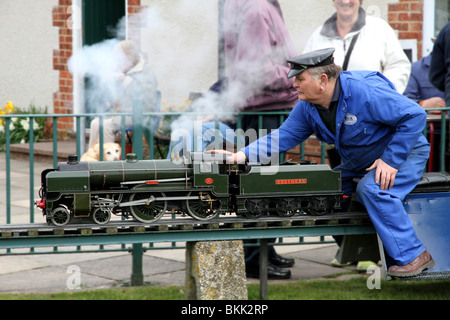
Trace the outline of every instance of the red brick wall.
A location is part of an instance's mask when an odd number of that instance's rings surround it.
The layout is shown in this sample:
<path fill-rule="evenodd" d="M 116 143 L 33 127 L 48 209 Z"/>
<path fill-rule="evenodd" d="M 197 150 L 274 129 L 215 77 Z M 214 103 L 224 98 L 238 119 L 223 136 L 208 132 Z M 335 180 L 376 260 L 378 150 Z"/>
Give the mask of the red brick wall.
<path fill-rule="evenodd" d="M 388 10 L 388 21 L 394 30 L 398 30 L 399 39 L 417 39 L 417 44 L 418 59 L 421 59 L 422 49 L 422 39 L 423 17 L 423 0 L 399 0 L 399 2 L 394 4 L 390 4 Z"/>
<path fill-rule="evenodd" d="M 140 44 L 140 29 L 141 24 L 146 22 L 139 21 L 138 16 L 134 16 L 137 14 L 144 8 L 141 4 L 141 0 L 128 0 L 128 6 L 127 10 L 129 19 L 128 20 L 128 33 L 127 38 L 133 41 L 137 44 Z"/>
<path fill-rule="evenodd" d="M 52 13 L 53 26 L 59 28 L 59 48 L 53 51 L 53 69 L 59 71 L 59 90 L 53 94 L 54 104 L 54 114 L 73 114 L 73 81 L 72 76 L 68 70 L 67 61 L 72 54 L 72 31 L 70 27 L 71 10 L 72 0 L 59 0 L 58 6 L 54 7 Z M 73 128 L 73 120 L 70 118 L 58 118 L 58 136 L 64 139 Z"/>
<path fill-rule="evenodd" d="M 139 0 L 128 0 L 128 14 L 132 14 L 137 13 L 141 10 L 141 1 Z"/>

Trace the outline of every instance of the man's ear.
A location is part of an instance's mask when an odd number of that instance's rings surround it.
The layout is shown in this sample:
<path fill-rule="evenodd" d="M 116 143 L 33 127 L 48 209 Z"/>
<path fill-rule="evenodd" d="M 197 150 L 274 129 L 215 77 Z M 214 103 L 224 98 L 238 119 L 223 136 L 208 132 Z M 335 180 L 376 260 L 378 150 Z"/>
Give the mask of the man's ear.
<path fill-rule="evenodd" d="M 328 78 L 326 74 L 322 73 L 319 78 L 320 82 L 320 88 L 324 90 L 327 86 L 328 82 Z"/>

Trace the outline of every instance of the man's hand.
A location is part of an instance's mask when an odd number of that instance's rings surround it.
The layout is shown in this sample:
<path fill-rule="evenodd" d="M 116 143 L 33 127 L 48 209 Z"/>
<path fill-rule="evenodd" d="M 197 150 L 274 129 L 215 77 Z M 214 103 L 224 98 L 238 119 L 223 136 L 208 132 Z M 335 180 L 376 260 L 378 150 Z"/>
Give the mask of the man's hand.
<path fill-rule="evenodd" d="M 367 168 L 366 171 L 370 171 L 374 169 L 376 169 L 375 176 L 375 182 L 380 185 L 380 189 L 383 190 L 391 189 L 394 184 L 396 174 L 398 170 L 385 163 L 382 159 L 378 159 L 376 160 L 375 160 L 371 167 Z"/>
<path fill-rule="evenodd" d="M 446 101 L 443 99 L 439 97 L 434 97 L 420 101 L 419 105 L 420 104 L 423 108 L 442 108 L 446 107 Z M 431 111 L 432 114 L 441 114 L 441 111 Z"/>
<path fill-rule="evenodd" d="M 245 163 L 247 158 L 246 157 L 245 153 L 241 151 L 236 152 L 238 153 L 234 153 L 224 150 L 211 150 L 210 153 L 225 154 L 227 154 L 227 162 L 230 163 Z"/>

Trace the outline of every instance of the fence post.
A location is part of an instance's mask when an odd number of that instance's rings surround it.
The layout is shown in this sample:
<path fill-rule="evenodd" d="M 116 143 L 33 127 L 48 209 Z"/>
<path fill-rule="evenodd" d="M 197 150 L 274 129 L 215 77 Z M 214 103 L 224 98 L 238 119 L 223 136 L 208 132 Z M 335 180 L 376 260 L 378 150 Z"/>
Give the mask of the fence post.
<path fill-rule="evenodd" d="M 143 126 L 142 115 L 143 111 L 142 98 L 142 90 L 136 88 L 134 92 L 133 107 L 132 113 L 133 129 L 133 142 L 132 151 L 136 154 L 138 159 L 141 160 L 143 159 Z"/>
<path fill-rule="evenodd" d="M 143 285 L 143 247 L 141 243 L 135 243 L 132 247 L 132 266 L 131 285 L 134 286 L 139 286 Z"/>
<path fill-rule="evenodd" d="M 260 239 L 260 299 L 262 300 L 267 298 L 268 266 L 268 239 Z"/>
<path fill-rule="evenodd" d="M 34 121 L 34 117 L 30 116 L 29 119 L 29 165 L 30 169 L 29 178 L 29 184 L 30 186 L 34 186 L 34 132 L 33 127 Z M 30 223 L 34 223 L 34 188 L 30 187 L 30 202 L 29 200 L 30 210 L 29 212 L 30 216 Z"/>

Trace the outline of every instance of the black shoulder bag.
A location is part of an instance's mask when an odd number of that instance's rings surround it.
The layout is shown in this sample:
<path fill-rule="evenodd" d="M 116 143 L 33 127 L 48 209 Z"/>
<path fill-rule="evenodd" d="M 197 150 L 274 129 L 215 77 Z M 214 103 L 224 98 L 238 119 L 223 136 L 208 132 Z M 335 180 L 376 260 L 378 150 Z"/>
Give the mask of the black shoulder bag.
<path fill-rule="evenodd" d="M 354 36 L 353 37 L 346 55 L 344 61 L 343 65 L 342 67 L 345 72 L 347 69 L 350 57 L 356 42 L 359 35 L 359 33 L 358 33 Z"/>

